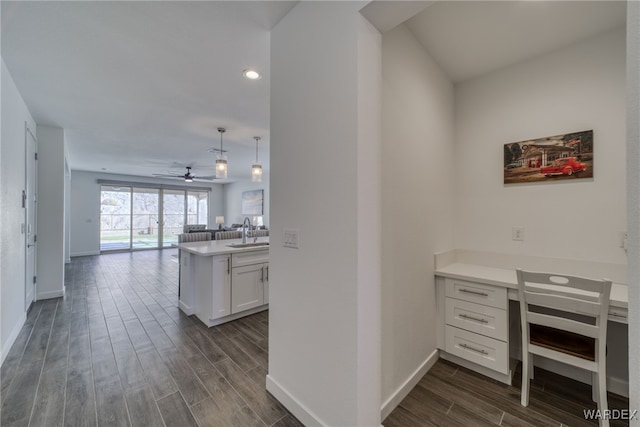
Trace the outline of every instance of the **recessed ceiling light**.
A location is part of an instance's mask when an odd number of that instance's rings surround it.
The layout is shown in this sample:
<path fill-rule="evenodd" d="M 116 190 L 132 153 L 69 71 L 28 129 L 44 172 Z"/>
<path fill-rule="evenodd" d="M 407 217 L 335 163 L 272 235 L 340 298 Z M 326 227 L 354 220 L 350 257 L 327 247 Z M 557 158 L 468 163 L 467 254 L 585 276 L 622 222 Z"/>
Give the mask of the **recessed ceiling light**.
<path fill-rule="evenodd" d="M 253 80 L 258 80 L 262 78 L 261 74 L 257 71 L 253 69 L 247 69 L 243 70 L 243 76 L 248 79 Z"/>

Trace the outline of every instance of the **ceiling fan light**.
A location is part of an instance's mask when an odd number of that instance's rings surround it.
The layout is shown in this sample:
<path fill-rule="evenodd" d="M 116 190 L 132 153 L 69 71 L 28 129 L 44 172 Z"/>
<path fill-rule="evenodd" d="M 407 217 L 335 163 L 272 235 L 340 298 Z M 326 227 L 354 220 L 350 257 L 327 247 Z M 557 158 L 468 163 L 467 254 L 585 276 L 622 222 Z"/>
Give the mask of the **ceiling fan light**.
<path fill-rule="evenodd" d="M 189 183 L 193 182 L 193 181 L 192 177 L 185 177 L 185 182 Z"/>
<path fill-rule="evenodd" d="M 251 170 L 252 182 L 262 182 L 262 178 L 263 172 L 262 165 L 258 163 L 254 163 Z"/>

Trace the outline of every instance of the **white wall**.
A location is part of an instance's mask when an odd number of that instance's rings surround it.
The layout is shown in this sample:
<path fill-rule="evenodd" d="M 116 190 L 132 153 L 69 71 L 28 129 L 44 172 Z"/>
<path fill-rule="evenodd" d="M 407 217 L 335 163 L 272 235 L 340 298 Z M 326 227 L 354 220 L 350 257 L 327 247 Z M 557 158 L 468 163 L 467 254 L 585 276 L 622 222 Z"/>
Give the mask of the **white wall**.
<path fill-rule="evenodd" d="M 21 203 L 21 195 L 25 185 L 25 121 L 35 133 L 36 125 L 3 61 L 2 60 L 1 79 L 1 129 L 0 172 L 1 176 L 0 209 L 2 216 L 0 223 L 0 263 L 2 267 L 0 281 L 0 360 L 4 360 L 8 352 L 25 320 L 25 240 L 20 228 L 25 221 L 25 213 Z"/>
<path fill-rule="evenodd" d="M 626 263 L 625 251 L 619 247 L 621 231 L 626 230 L 625 159 L 625 33 L 622 29 L 472 80 L 456 86 L 456 139 L 455 160 L 450 165 L 456 176 L 456 201 L 455 246 L 465 249 L 600 261 L 618 263 Z M 594 129 L 594 178 L 550 184 L 503 185 L 503 145 L 507 143 L 589 129 Z M 524 242 L 511 240 L 511 226 L 524 226 Z"/>
<path fill-rule="evenodd" d="M 65 156 L 66 152 L 63 128 L 37 125 L 38 143 L 38 204 L 37 227 L 37 268 L 36 299 L 44 299 L 64 296 L 65 231 Z"/>
<path fill-rule="evenodd" d="M 637 332 L 640 328 L 640 146 L 640 19 L 640 3 L 631 0 L 628 4 L 627 15 L 627 184 L 627 204 L 629 240 L 629 320 L 628 324 L 629 338 L 629 408 L 634 409 L 640 408 L 640 336 Z M 637 418 L 629 424 L 636 427 L 640 426 L 640 418 Z"/>
<path fill-rule="evenodd" d="M 71 219 L 70 242 L 70 253 L 72 257 L 88 255 L 95 255 L 100 253 L 100 186 L 97 182 L 98 179 L 139 183 L 164 184 L 189 187 L 178 180 L 166 180 L 150 177 L 124 175 L 78 171 L 71 171 Z M 197 182 L 191 186 L 210 188 L 209 203 L 209 215 L 208 226 L 215 228 L 215 216 L 224 214 L 224 192 L 223 185 Z"/>
<path fill-rule="evenodd" d="M 224 185 L 224 199 L 225 209 L 224 214 L 226 226 L 230 226 L 234 223 L 242 223 L 246 215 L 242 215 L 242 192 L 246 191 L 264 189 L 263 224 L 268 227 L 270 223 L 270 181 L 268 173 L 264 173 L 262 182 L 258 183 L 254 183 L 249 179 L 236 182 Z"/>
<path fill-rule="evenodd" d="M 360 117 L 375 113 L 375 106 L 359 111 L 361 91 L 370 90 L 369 99 L 375 100 L 379 88 L 358 80 L 359 73 L 370 67 L 380 67 L 375 62 L 375 35 L 364 28 L 358 10 L 364 3 L 354 2 L 300 2 L 276 25 L 271 34 L 271 169 L 270 329 L 269 373 L 266 387 L 306 425 L 380 425 L 379 380 L 379 305 L 361 306 L 360 302 L 377 299 L 379 258 L 359 247 L 367 239 L 359 235 L 359 220 L 369 224 L 370 241 L 376 242 L 379 231 L 360 208 L 360 196 L 375 203 L 375 195 L 369 195 L 370 189 L 361 188 L 359 179 L 368 174 L 359 170 L 360 160 L 368 158 L 361 137 L 377 133 L 378 117 Z M 282 233 L 284 228 L 299 229 L 299 249 L 283 248 Z M 365 291 L 360 273 L 363 264 L 371 268 L 370 286 Z M 370 136 L 371 150 L 376 150 L 376 138 Z M 373 174 L 378 173 L 379 165 L 371 164 Z"/>
<path fill-rule="evenodd" d="M 397 404 L 407 390 L 401 387 L 420 369 L 424 370 L 429 367 L 429 356 L 436 360 L 434 267 L 432 254 L 453 247 L 453 194 L 454 100 L 453 84 L 417 41 L 405 26 L 402 25 L 382 35 L 383 110 L 382 225 L 382 321 L 382 393 L 384 416 Z"/>

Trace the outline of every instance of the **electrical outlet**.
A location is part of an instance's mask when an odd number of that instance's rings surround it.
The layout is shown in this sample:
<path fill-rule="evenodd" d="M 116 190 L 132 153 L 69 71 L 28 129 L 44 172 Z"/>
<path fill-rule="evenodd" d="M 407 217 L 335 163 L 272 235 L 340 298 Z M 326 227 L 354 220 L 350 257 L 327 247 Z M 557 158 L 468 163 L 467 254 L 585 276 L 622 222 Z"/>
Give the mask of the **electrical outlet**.
<path fill-rule="evenodd" d="M 524 227 L 520 226 L 513 226 L 512 229 L 512 240 L 517 241 L 524 241 Z"/>
<path fill-rule="evenodd" d="M 299 231 L 295 229 L 283 229 L 283 246 L 290 248 L 298 249 L 299 245 Z"/>

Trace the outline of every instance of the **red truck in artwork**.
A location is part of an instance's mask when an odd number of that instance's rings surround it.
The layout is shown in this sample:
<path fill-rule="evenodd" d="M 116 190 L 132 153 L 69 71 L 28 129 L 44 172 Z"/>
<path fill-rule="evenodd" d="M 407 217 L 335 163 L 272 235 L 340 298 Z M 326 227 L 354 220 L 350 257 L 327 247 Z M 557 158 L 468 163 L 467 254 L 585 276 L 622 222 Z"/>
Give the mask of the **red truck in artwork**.
<path fill-rule="evenodd" d="M 546 176 L 559 175 L 567 175 L 569 176 L 575 173 L 583 171 L 586 169 L 586 164 L 580 162 L 577 158 L 573 157 L 557 158 L 552 164 L 541 168 L 539 172 Z"/>

